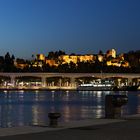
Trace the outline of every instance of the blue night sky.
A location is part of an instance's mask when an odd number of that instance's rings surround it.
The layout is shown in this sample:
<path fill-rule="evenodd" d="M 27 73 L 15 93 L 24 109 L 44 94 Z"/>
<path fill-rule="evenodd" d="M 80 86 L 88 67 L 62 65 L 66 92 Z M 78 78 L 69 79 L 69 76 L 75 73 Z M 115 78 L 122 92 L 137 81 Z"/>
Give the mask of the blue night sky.
<path fill-rule="evenodd" d="M 113 48 L 117 49 L 118 53 L 125 52 L 132 50 L 136 50 L 140 49 L 140 0 L 0 0 L 0 55 L 4 55 L 8 51 L 16 57 L 31 58 L 32 54 L 42 53 L 47 55 L 49 51 L 63 50 L 67 53 L 87 54 L 94 53 L 98 53 L 100 49 L 105 52 L 109 49 Z"/>

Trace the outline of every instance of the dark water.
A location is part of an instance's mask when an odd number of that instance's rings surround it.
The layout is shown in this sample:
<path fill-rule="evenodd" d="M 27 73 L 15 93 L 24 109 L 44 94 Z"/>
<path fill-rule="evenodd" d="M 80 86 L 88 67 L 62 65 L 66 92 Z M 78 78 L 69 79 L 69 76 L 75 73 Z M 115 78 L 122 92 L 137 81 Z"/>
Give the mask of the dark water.
<path fill-rule="evenodd" d="M 128 104 L 123 107 L 122 114 L 123 115 L 133 114 L 140 113 L 140 91 L 132 92 L 119 92 L 97 91 L 85 91 L 81 92 L 73 91 L 65 92 L 67 91 L 57 91 L 53 92 L 49 91 L 37 91 L 39 92 L 32 91 L 24 92 L 14 91 L 11 91 L 7 92 L 0 92 L 0 127 L 5 127 L 22 126 L 34 124 L 48 124 L 48 113 L 51 112 L 60 112 L 62 115 L 60 121 L 67 122 L 74 120 L 77 120 L 93 118 L 99 118 L 104 117 L 104 103 L 105 95 L 110 94 L 127 94 L 128 96 Z"/>

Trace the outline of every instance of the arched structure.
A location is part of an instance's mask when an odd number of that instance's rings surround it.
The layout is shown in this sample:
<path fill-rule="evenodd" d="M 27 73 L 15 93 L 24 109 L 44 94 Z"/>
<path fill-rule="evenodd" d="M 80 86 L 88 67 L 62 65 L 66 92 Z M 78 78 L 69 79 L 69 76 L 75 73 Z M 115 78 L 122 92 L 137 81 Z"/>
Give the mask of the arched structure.
<path fill-rule="evenodd" d="M 75 89 L 77 85 L 76 84 L 75 80 L 76 78 L 85 77 L 95 77 L 95 78 L 97 77 L 102 79 L 103 78 L 113 78 L 117 77 L 122 78 L 127 78 L 129 82 L 132 82 L 133 79 L 138 79 L 138 84 L 140 81 L 140 74 L 130 73 L 0 73 L 0 76 L 5 77 L 10 77 L 10 80 L 11 88 L 16 88 L 15 82 L 16 80 L 16 78 L 21 77 L 36 77 L 41 78 L 41 84 L 40 88 L 49 88 L 46 82 L 47 80 L 45 79 L 52 77 L 61 77 L 59 83 L 59 87 L 56 88 L 64 88 L 62 85 L 61 87 L 62 83 L 61 85 L 62 80 L 61 78 L 65 78 L 65 77 L 70 79 L 69 82 L 71 83 L 66 85 L 69 86 L 70 89 Z M 67 87 L 66 87 L 67 89 L 69 88 Z"/>

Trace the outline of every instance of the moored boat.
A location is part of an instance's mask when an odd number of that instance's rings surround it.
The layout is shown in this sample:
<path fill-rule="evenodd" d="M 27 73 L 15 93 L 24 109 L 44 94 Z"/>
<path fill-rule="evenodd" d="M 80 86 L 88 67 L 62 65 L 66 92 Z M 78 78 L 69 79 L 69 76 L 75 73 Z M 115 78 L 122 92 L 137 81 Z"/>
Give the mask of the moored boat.
<path fill-rule="evenodd" d="M 115 86 L 113 82 L 114 81 L 111 81 L 99 80 L 100 81 L 96 81 L 89 83 L 84 84 L 86 83 L 82 84 L 80 84 L 77 88 L 77 90 L 94 91 L 94 90 L 97 91 L 109 91 L 113 90 Z"/>

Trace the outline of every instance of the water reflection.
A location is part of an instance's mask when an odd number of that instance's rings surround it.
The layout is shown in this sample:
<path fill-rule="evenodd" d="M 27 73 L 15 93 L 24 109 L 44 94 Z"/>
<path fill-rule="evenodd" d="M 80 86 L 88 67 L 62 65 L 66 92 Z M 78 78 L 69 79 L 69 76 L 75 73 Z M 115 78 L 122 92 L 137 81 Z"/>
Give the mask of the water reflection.
<path fill-rule="evenodd" d="M 39 112 L 38 106 L 32 106 L 32 113 L 33 117 L 32 120 L 33 124 L 37 124 L 35 125 L 39 124 L 39 114 L 38 116 Z"/>
<path fill-rule="evenodd" d="M 137 98 L 138 96 L 138 102 L 137 109 L 137 113 L 140 114 L 140 94 L 138 94 Z"/>
<path fill-rule="evenodd" d="M 71 110 L 69 106 L 64 106 L 63 110 L 64 114 L 63 115 L 65 119 L 65 122 L 69 122 L 70 120 L 71 113 L 70 115 Z"/>
<path fill-rule="evenodd" d="M 60 112 L 62 115 L 60 121 L 68 122 L 74 120 L 84 119 L 95 118 L 99 118 L 104 117 L 104 103 L 105 95 L 110 94 L 128 94 L 128 104 L 123 107 L 123 109 L 122 113 L 125 114 L 133 114 L 140 113 L 140 91 L 136 92 L 123 92 L 97 91 L 79 91 L 81 92 L 73 91 L 38 91 L 30 92 L 26 91 L 26 92 L 13 91 L 9 92 L 8 91 L 6 92 L 1 92 L 0 95 L 0 127 L 4 127 L 23 126 L 33 124 L 48 124 L 48 113 L 51 112 Z"/>

